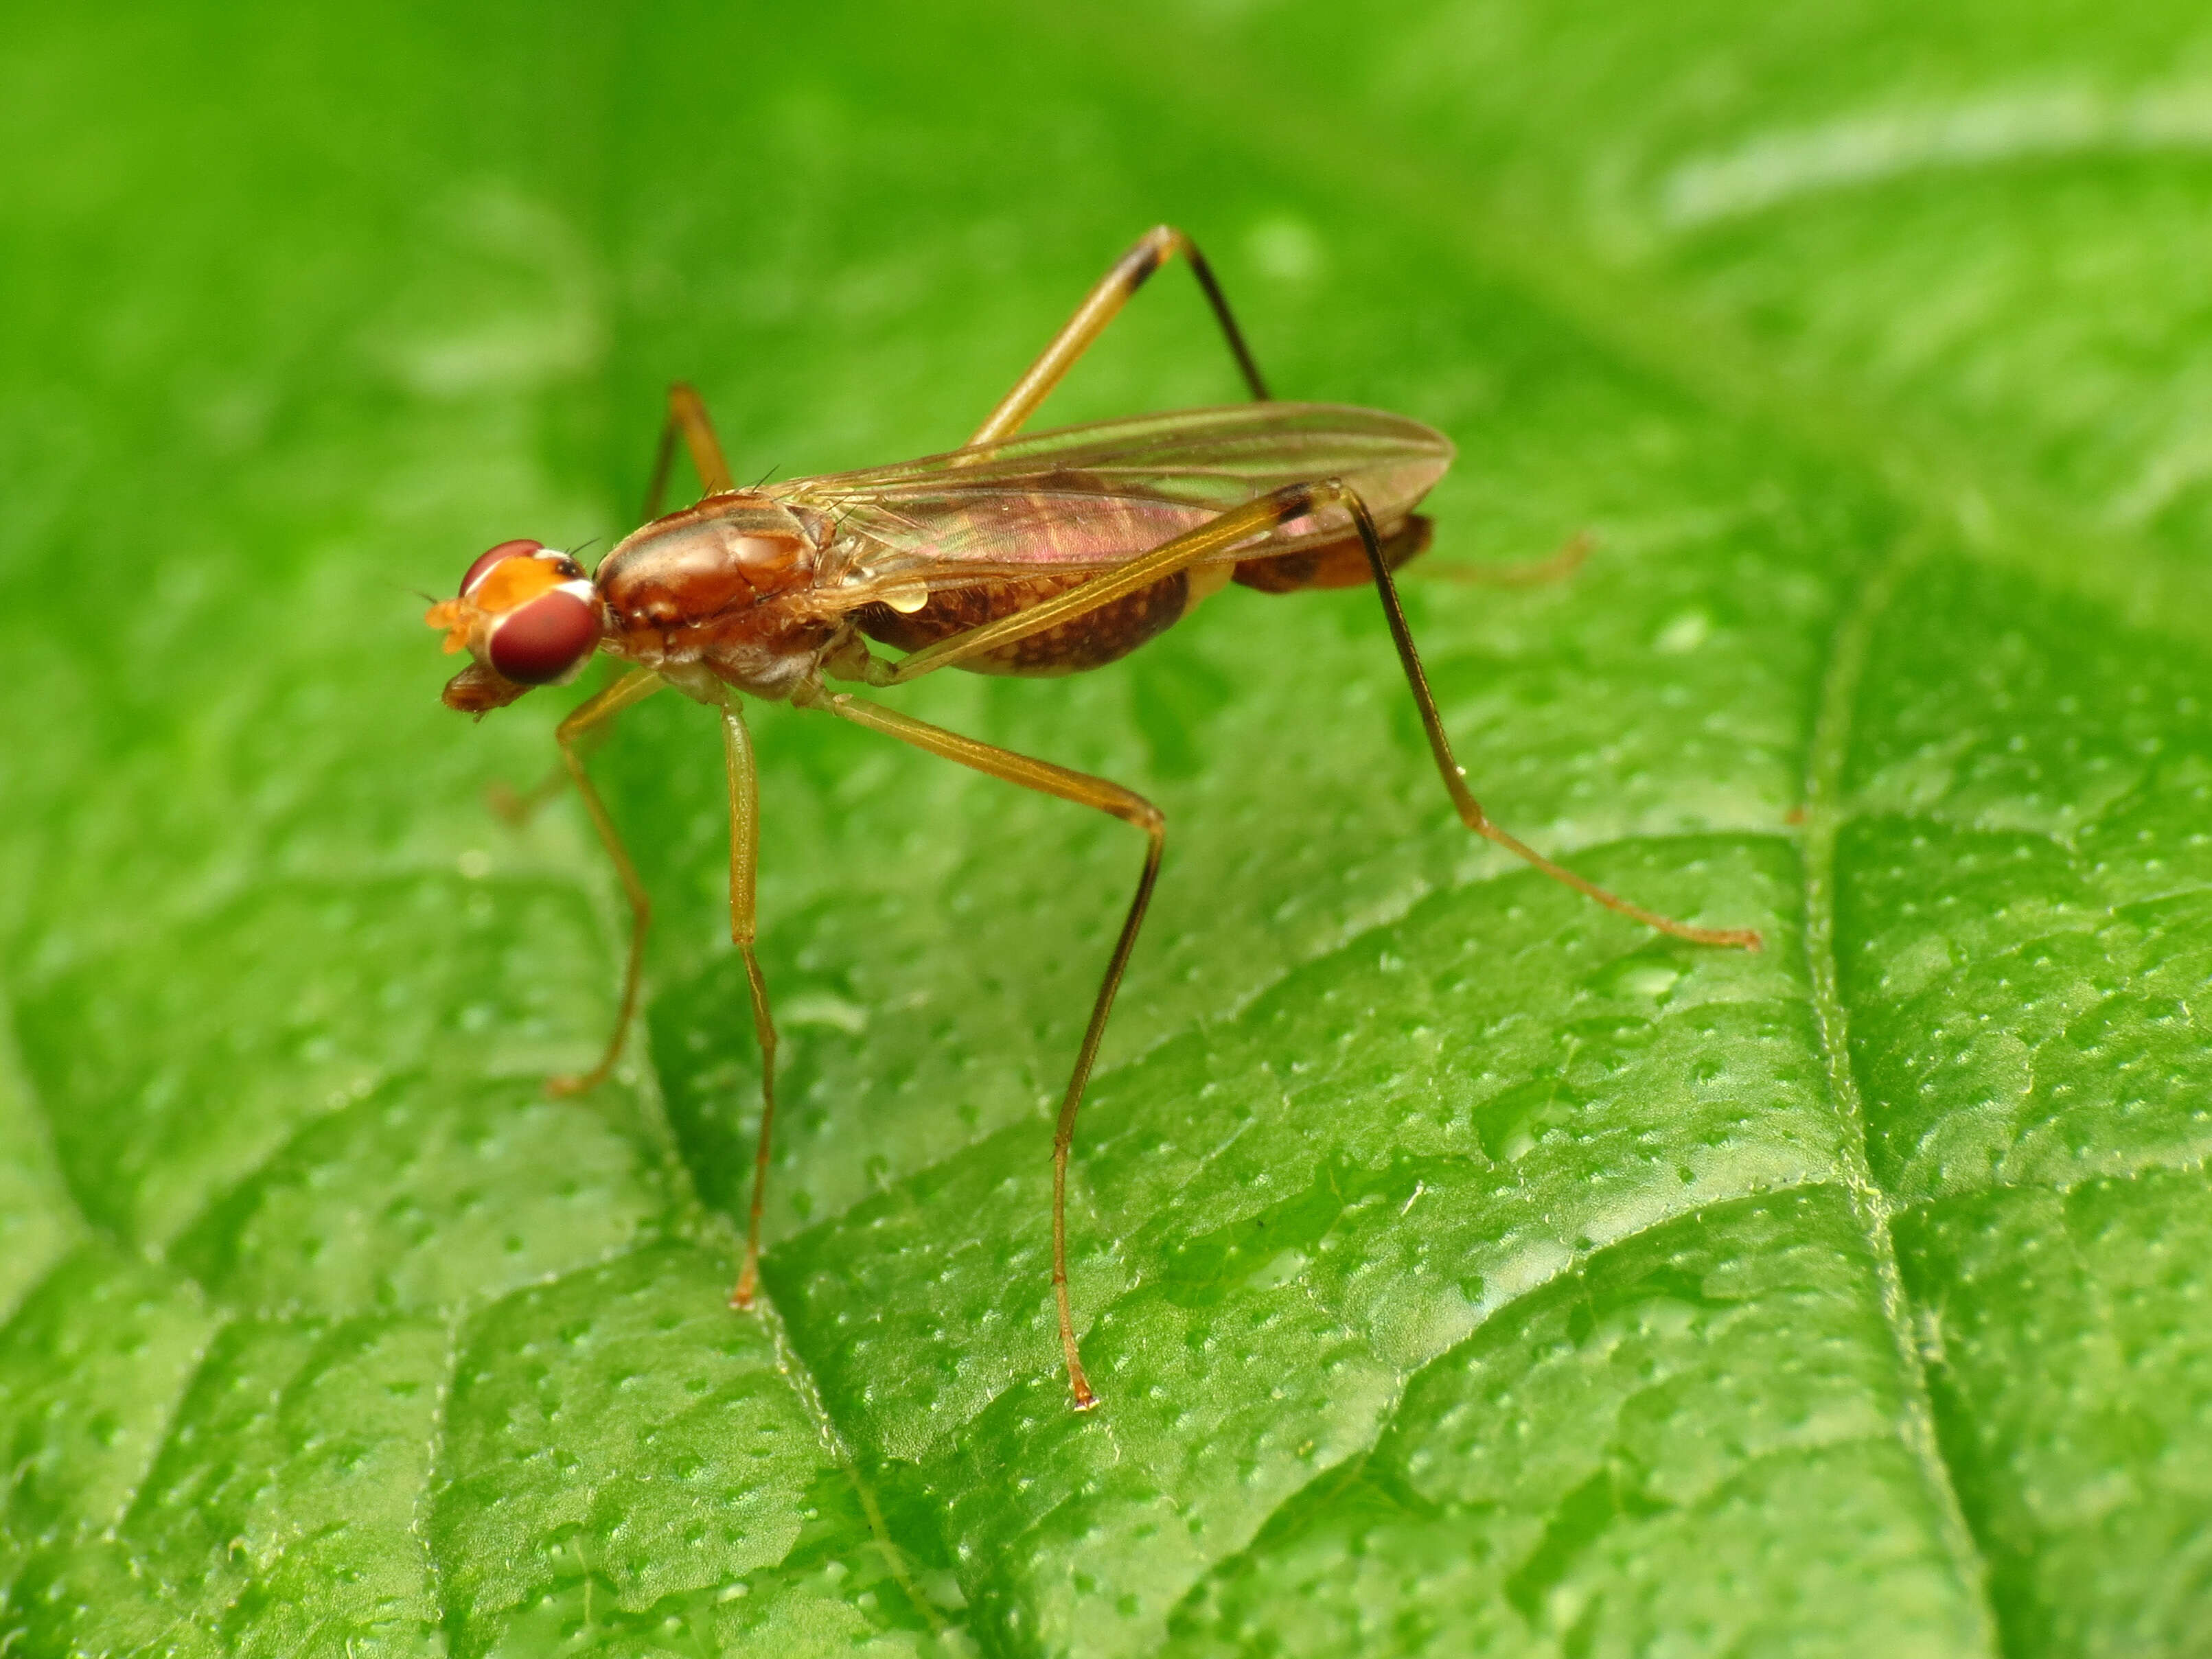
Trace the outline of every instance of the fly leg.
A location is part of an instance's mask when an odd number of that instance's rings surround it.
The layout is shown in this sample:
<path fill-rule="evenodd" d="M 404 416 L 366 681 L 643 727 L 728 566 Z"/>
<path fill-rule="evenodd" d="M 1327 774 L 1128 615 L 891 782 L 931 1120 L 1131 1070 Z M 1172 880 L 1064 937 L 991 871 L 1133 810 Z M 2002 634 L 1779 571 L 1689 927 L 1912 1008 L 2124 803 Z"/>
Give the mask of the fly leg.
<path fill-rule="evenodd" d="M 1165 836 L 1164 816 L 1150 801 L 1114 782 L 991 745 L 844 694 L 832 694 L 817 687 L 793 696 L 795 705 L 820 708 L 924 750 L 1021 787 L 1104 811 L 1142 830 L 1149 840 L 1142 872 L 1101 983 L 1059 1111 L 1054 1141 L 1053 1278 L 1061 1340 L 1075 1410 L 1087 1410 L 1097 1402 L 1083 1368 L 1074 1331 L 1067 1287 L 1066 1208 L 1066 1174 L 1077 1115 L 1114 1001 L 1147 908 L 1161 863 Z"/>
<path fill-rule="evenodd" d="M 734 485 L 702 398 L 689 383 L 678 381 L 669 386 L 666 413 L 641 520 L 649 521 L 659 515 L 672 463 L 676 440 L 681 434 L 706 495 L 727 491 Z M 556 766 L 545 778 L 524 791 L 499 781 L 487 789 L 488 804 L 495 814 L 518 828 L 558 791 L 568 775 L 582 775 L 576 767 L 580 756 L 569 753 L 569 738 L 562 737 L 565 766 Z M 628 702 L 623 702 L 585 722 L 573 735 L 580 742 L 590 732 L 593 744 L 605 737 L 604 731 L 592 733 L 591 729 Z M 605 830 L 601 834 L 619 867 L 627 867 L 624 855 Z M 572 723 L 599 705 L 596 698 L 576 709 Z M 603 1077 L 605 1068 L 590 1074 L 593 1083 Z M 568 733 L 570 723 L 564 723 L 561 732 Z"/>
<path fill-rule="evenodd" d="M 775 1109 L 774 1079 L 778 1046 L 764 979 L 756 952 L 757 916 L 755 898 L 758 842 L 758 795 L 757 769 L 750 739 L 737 701 L 732 697 L 724 704 L 724 731 L 730 811 L 730 916 L 732 938 L 744 961 L 753 1022 L 761 1052 L 763 1107 L 743 1267 L 730 1297 L 731 1307 L 742 1310 L 751 1307 L 758 1284 L 759 1244 Z"/>
<path fill-rule="evenodd" d="M 892 686 L 1052 628 L 1190 566 L 1215 558 L 1281 524 L 1334 509 L 1348 516 L 1367 558 L 1398 653 L 1440 775 L 1466 827 L 1511 852 L 1545 874 L 1608 908 L 1666 934 L 1702 944 L 1759 950 L 1761 938 L 1755 930 L 1701 928 L 1643 908 L 1553 862 L 1493 823 L 1470 790 L 1450 749 L 1371 516 L 1358 493 L 1334 479 L 1285 487 L 1231 511 L 1165 544 L 1021 612 L 942 640 L 890 665 L 871 665 L 869 684 Z"/>
<path fill-rule="evenodd" d="M 619 712 L 653 694 L 665 684 L 653 672 L 639 668 L 578 707 L 562 720 L 556 732 L 566 769 L 580 793 L 595 830 L 615 867 L 631 911 L 632 927 L 619 1011 L 601 1060 L 587 1073 L 548 1079 L 548 1092 L 558 1096 L 583 1092 L 606 1080 L 618 1060 L 638 1001 L 646 939 L 652 915 L 648 895 L 585 765 L 590 736 Z"/>
<path fill-rule="evenodd" d="M 1003 440 L 1016 434 L 1083 353 L 1092 344 L 1135 292 L 1167 259 L 1179 253 L 1186 259 L 1203 291 L 1254 399 L 1267 400 L 1269 392 L 1212 270 L 1189 236 L 1172 227 L 1161 225 L 1148 232 L 1108 270 L 1042 352 L 968 441 L 970 447 Z"/>
<path fill-rule="evenodd" d="M 526 789 L 518 789 L 503 780 L 495 780 L 484 788 L 485 803 L 495 814 L 516 830 L 525 828 L 538 810 L 557 794 L 568 776 L 565 765 L 556 764 L 543 778 Z"/>
<path fill-rule="evenodd" d="M 673 382 L 668 391 L 667 409 L 641 517 L 645 522 L 660 516 L 677 439 L 681 433 L 706 496 L 733 489 L 733 481 L 704 404 L 696 390 L 687 382 Z"/>
<path fill-rule="evenodd" d="M 524 829 L 539 809 L 558 796 L 571 780 L 565 757 L 556 762 L 538 782 L 520 790 L 503 780 L 495 780 L 485 787 L 484 796 L 489 810 L 514 829 Z M 603 721 L 578 734 L 577 747 L 585 759 L 596 752 L 611 732 L 611 725 Z"/>
<path fill-rule="evenodd" d="M 1468 786 L 1465 772 L 1455 759 L 1369 510 L 1358 495 L 1338 483 L 1328 486 L 1351 511 L 1370 565 L 1392 638 L 1414 700 L 1436 766 L 1461 817 L 1467 827 L 1522 859 L 1537 870 L 1601 904 L 1667 935 L 1700 944 L 1759 951 L 1762 939 L 1756 930 L 1703 928 L 1654 913 L 1621 897 L 1544 857 L 1492 821 Z"/>

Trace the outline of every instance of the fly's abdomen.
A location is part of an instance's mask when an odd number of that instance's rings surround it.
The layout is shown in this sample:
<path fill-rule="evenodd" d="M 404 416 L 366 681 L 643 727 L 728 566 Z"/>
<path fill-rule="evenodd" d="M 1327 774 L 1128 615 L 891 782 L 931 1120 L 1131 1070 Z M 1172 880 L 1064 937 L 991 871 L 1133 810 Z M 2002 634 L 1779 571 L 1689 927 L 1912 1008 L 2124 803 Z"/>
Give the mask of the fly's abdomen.
<path fill-rule="evenodd" d="M 1285 553 L 1242 560 L 1234 568 L 1234 581 L 1261 592 L 1278 592 L 1364 586 L 1373 579 L 1363 542 L 1355 534 L 1334 542 L 1308 545 Z M 1385 531 L 1379 543 L 1386 568 L 1394 571 L 1427 549 L 1432 537 L 1432 520 L 1413 514 L 1394 532 Z"/>
<path fill-rule="evenodd" d="M 1127 654 L 1178 621 L 1190 606 L 1192 588 L 1188 573 L 1181 572 L 993 652 L 960 660 L 957 665 L 977 673 L 1052 678 L 1099 667 Z M 935 592 L 919 609 L 902 612 L 879 602 L 855 611 L 855 621 L 868 637 L 908 653 L 1024 611 L 1079 585 L 1094 573 L 1084 573 L 994 580 Z"/>

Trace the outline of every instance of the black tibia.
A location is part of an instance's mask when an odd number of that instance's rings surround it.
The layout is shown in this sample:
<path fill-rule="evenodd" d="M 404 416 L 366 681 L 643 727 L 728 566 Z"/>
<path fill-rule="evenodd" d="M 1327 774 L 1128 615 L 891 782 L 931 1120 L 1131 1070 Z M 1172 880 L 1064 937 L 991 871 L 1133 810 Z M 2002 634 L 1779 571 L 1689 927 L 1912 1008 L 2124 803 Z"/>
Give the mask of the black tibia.
<path fill-rule="evenodd" d="M 1356 494 L 1339 485 L 1331 486 L 1352 512 L 1401 666 L 1414 699 L 1437 769 L 1466 827 L 1521 858 L 1543 873 L 1602 905 L 1657 931 L 1695 943 L 1757 950 L 1762 948 L 1761 936 L 1754 930 L 1702 927 L 1686 924 L 1638 906 L 1545 857 L 1491 821 L 1468 786 L 1463 769 L 1455 761 L 1401 602 L 1382 544 L 1365 505 Z"/>
<path fill-rule="evenodd" d="M 1024 374 L 968 441 L 970 447 L 1004 440 L 1018 432 L 1073 364 L 1084 355 L 1134 293 L 1170 258 L 1180 252 L 1191 266 L 1253 398 L 1267 400 L 1269 392 L 1218 281 L 1192 240 L 1171 226 L 1159 226 L 1148 232 L 1109 270 Z"/>
<path fill-rule="evenodd" d="M 1185 233 L 1164 224 L 1146 234 L 1117 264 L 1114 276 L 1125 277 L 1128 291 L 1133 293 L 1176 252 L 1182 252 L 1199 283 L 1254 399 L 1266 401 L 1271 395 L 1211 266 L 1195 244 Z"/>

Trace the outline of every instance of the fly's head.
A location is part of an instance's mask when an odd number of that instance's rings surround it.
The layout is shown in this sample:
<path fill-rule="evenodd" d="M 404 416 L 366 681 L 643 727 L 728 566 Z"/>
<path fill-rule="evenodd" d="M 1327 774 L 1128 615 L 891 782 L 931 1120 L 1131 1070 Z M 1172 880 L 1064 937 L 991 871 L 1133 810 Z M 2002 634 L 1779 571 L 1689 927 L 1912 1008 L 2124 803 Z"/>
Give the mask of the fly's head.
<path fill-rule="evenodd" d="M 448 683 L 441 698 L 449 708 L 479 715 L 514 701 L 532 688 L 572 679 L 592 654 L 605 631 L 601 605 L 592 583 L 574 557 L 529 539 L 501 543 L 477 557 L 466 570 L 457 598 L 434 605 L 426 615 L 426 623 L 445 631 L 447 653 L 470 652 L 476 660 Z"/>

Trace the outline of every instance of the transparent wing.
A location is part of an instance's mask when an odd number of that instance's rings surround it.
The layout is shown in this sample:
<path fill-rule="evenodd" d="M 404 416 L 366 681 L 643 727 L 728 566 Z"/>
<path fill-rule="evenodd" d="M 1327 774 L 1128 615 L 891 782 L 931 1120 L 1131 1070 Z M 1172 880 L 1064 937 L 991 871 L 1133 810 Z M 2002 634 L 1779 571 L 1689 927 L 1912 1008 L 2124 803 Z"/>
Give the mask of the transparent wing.
<path fill-rule="evenodd" d="M 1002 574 L 1030 574 L 1110 565 L 1159 545 L 1225 510 L 1289 483 L 1340 477 L 1360 493 L 1385 532 L 1396 526 L 1447 469 L 1455 452 L 1441 434 L 1403 416 L 1348 406 L 1270 402 L 1174 412 L 1060 429 L 868 471 L 793 481 L 763 493 L 823 514 L 836 526 L 823 581 L 848 587 L 955 586 Z M 1341 508 L 1291 522 L 1222 554 L 1224 561 L 1280 553 L 1352 533 Z"/>

